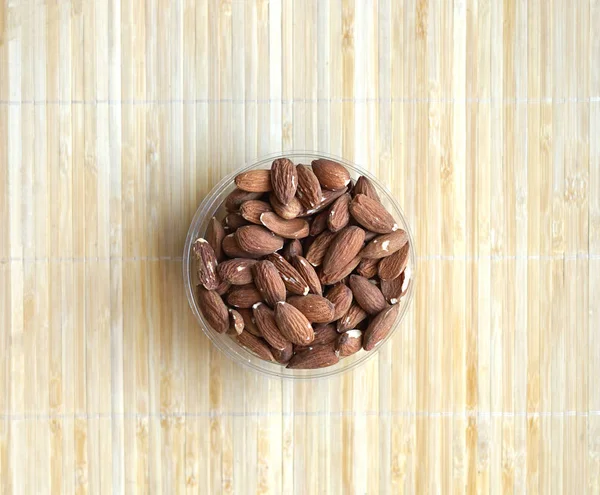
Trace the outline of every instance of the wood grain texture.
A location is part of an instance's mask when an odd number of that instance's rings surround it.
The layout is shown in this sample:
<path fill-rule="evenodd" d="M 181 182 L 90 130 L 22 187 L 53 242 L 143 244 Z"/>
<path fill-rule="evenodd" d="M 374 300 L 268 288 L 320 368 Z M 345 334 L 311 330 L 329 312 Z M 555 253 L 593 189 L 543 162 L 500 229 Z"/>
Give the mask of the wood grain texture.
<path fill-rule="evenodd" d="M 136 0 L 0 1 L 0 294 L 0 493 L 299 493 L 600 493 L 600 64 L 600 1 L 596 0 L 378 0 Z M 368 365 L 326 381 L 293 384 L 252 374 L 227 360 L 203 336 L 186 304 L 181 277 L 181 256 L 189 222 L 205 194 L 224 175 L 264 154 L 305 148 L 341 155 L 374 172 L 396 194 L 415 232 L 418 255 L 417 297 L 401 329 Z"/>

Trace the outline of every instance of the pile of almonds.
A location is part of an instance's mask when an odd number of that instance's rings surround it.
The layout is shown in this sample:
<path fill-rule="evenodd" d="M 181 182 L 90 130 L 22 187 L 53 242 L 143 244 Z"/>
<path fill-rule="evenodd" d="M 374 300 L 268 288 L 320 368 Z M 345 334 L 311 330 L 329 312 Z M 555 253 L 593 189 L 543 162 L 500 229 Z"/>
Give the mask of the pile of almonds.
<path fill-rule="evenodd" d="M 313 160 L 312 166 L 296 165 L 286 157 L 273 162 L 270 170 L 253 170 L 239 174 L 235 179 L 236 188 L 226 199 L 224 224 L 215 217 L 211 219 L 204 237 L 196 240 L 192 247 L 199 283 L 196 294 L 198 305 L 205 319 L 216 332 L 229 334 L 240 344 L 264 360 L 281 363 L 289 368 L 308 369 L 330 366 L 362 349 L 370 351 L 387 336 L 397 319 L 400 299 L 406 292 L 410 281 L 408 237 L 381 203 L 375 188 L 367 177 L 361 176 L 354 184 L 347 169 L 339 163 L 326 159 Z"/>

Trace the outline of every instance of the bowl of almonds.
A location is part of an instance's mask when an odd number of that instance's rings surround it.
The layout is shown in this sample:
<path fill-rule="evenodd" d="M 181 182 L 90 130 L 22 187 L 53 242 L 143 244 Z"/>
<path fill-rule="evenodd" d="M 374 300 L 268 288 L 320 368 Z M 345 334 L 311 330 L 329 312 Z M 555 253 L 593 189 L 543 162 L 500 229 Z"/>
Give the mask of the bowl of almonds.
<path fill-rule="evenodd" d="M 356 367 L 374 355 L 398 328 L 412 301 L 416 262 L 413 238 L 402 210 L 389 191 L 372 175 L 346 160 L 315 152 L 292 152 L 264 158 L 221 180 L 202 202 L 191 223 L 184 250 L 183 274 L 189 304 L 204 332 L 217 347 L 235 361 L 272 376 L 295 378 L 314 378 L 328 376 Z"/>

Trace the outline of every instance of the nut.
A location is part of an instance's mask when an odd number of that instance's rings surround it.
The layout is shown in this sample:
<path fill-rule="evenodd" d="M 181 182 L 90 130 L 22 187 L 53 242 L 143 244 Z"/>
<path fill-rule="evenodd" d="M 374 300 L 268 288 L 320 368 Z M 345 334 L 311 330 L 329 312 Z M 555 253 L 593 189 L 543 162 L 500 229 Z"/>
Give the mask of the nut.
<path fill-rule="evenodd" d="M 357 222 L 368 230 L 378 233 L 384 234 L 392 232 L 399 228 L 393 217 L 383 206 L 380 202 L 365 195 L 361 194 L 357 194 L 352 201 L 349 207 L 350 212 Z"/>
<path fill-rule="evenodd" d="M 271 182 L 274 194 L 282 204 L 287 205 L 295 197 L 298 181 L 298 175 L 295 166 L 292 161 L 286 158 L 282 158 L 274 161 L 271 167 Z"/>

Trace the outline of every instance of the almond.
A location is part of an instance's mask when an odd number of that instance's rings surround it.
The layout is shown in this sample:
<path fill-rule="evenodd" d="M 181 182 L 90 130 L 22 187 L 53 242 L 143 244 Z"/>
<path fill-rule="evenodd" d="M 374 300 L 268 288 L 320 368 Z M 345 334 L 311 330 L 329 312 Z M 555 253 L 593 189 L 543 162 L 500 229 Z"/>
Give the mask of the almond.
<path fill-rule="evenodd" d="M 215 253 L 210 244 L 204 238 L 199 238 L 192 244 L 192 251 L 196 263 L 198 279 L 203 286 L 208 290 L 213 290 L 217 288 L 221 282 L 217 272 L 217 261 Z"/>
<path fill-rule="evenodd" d="M 250 192 L 261 193 L 272 191 L 271 178 L 271 171 L 259 169 L 257 170 L 251 170 L 237 175 L 235 179 L 235 183 L 238 188 L 244 191 Z"/>
<path fill-rule="evenodd" d="M 378 287 L 364 277 L 357 275 L 350 275 L 349 284 L 356 302 L 369 314 L 376 314 L 383 310 L 387 306 L 385 298 Z"/>
<path fill-rule="evenodd" d="M 270 197 L 270 201 L 272 208 L 281 218 L 289 220 L 296 218 L 304 213 L 304 208 L 300 202 L 296 197 L 292 198 L 288 204 L 281 203 L 275 195 L 271 193 Z"/>
<path fill-rule="evenodd" d="M 238 213 L 229 213 L 225 218 L 225 225 L 231 232 L 235 232 L 239 228 L 250 223 Z M 257 201 L 255 200 L 249 200 L 252 201 Z"/>
<path fill-rule="evenodd" d="M 213 249 L 215 253 L 216 258 L 219 263 L 224 259 L 224 254 L 222 248 L 222 241 L 226 234 L 223 226 L 220 221 L 213 216 L 209 222 L 205 235 L 206 239 Z"/>
<path fill-rule="evenodd" d="M 349 226 L 339 232 L 330 244 L 323 259 L 323 275 L 326 276 L 337 272 L 344 267 L 358 254 L 362 247 L 364 238 L 364 232 L 361 228 L 354 226 Z"/>
<path fill-rule="evenodd" d="M 340 357 L 346 357 L 351 355 L 361 350 L 362 346 L 362 332 L 356 329 L 352 329 L 345 332 L 340 335 L 339 336 L 336 343 L 336 351 Z"/>
<path fill-rule="evenodd" d="M 360 176 L 356 183 L 354 187 L 353 194 L 355 195 L 359 194 L 363 194 L 368 197 L 379 202 L 380 198 L 375 187 L 371 181 L 365 176 Z"/>
<path fill-rule="evenodd" d="M 357 222 L 368 230 L 382 234 L 386 234 L 398 229 L 398 226 L 392 215 L 386 210 L 380 202 L 369 197 L 363 194 L 356 194 L 349 207 L 350 212 Z"/>
<path fill-rule="evenodd" d="M 371 278 L 375 277 L 378 273 L 378 266 L 380 260 L 376 258 L 363 258 L 359 264 L 356 270 L 358 274 L 367 278 Z"/>
<path fill-rule="evenodd" d="M 309 225 L 306 220 L 299 218 L 287 220 L 282 218 L 273 212 L 266 212 L 261 215 L 260 218 L 261 223 L 271 231 L 281 237 L 288 239 L 297 239 L 307 237 L 309 234 Z"/>
<path fill-rule="evenodd" d="M 200 311 L 209 325 L 218 333 L 225 333 L 229 327 L 229 315 L 227 306 L 224 303 L 221 297 L 214 291 L 205 289 L 202 285 L 198 285 L 196 292 Z"/>
<path fill-rule="evenodd" d="M 328 344 L 334 342 L 338 338 L 339 334 L 337 333 L 335 325 L 331 323 L 323 323 L 314 326 L 314 332 L 315 336 L 313 341 L 311 345 L 321 345 Z"/>
<path fill-rule="evenodd" d="M 333 320 L 334 312 L 334 305 L 327 299 L 321 296 L 314 294 L 310 294 L 305 296 L 294 296 L 289 298 L 287 302 L 302 312 L 311 323 L 326 323 Z"/>
<path fill-rule="evenodd" d="M 236 188 L 227 196 L 224 202 L 226 210 L 230 212 L 236 212 L 239 208 L 242 203 L 246 201 L 251 200 L 259 199 L 262 193 L 256 192 L 249 192 Z"/>
<path fill-rule="evenodd" d="M 384 340 L 392 328 L 397 318 L 399 311 L 399 305 L 392 305 L 384 309 L 372 320 L 364 334 L 363 341 L 363 346 L 365 350 L 370 351 L 377 345 Z"/>
<path fill-rule="evenodd" d="M 228 257 L 233 258 L 256 258 L 260 257 L 260 255 L 249 253 L 245 250 L 241 249 L 235 237 L 235 234 L 229 234 L 223 239 L 222 246 L 224 252 Z"/>
<path fill-rule="evenodd" d="M 380 279 L 385 280 L 397 279 L 405 269 L 409 260 L 409 245 L 407 242 L 404 246 L 390 256 L 383 258 L 379 264 L 378 272 Z"/>
<path fill-rule="evenodd" d="M 322 271 L 320 275 L 320 280 L 323 285 L 331 285 L 341 281 L 345 278 L 356 268 L 359 263 L 361 259 L 358 255 L 345 266 L 333 272 L 326 274 Z"/>
<path fill-rule="evenodd" d="M 334 202 L 334 201 L 347 192 L 346 188 L 336 191 L 326 190 L 322 191 L 322 195 L 317 205 L 306 210 L 298 216 L 310 216 L 320 212 L 326 208 Z"/>
<path fill-rule="evenodd" d="M 261 224 L 260 218 L 262 213 L 268 212 L 272 212 L 272 209 L 269 203 L 259 200 L 250 200 L 242 203 L 240 207 L 239 212 L 242 217 L 249 222 L 256 224 Z"/>
<path fill-rule="evenodd" d="M 271 166 L 271 181 L 273 192 L 279 201 L 286 206 L 295 196 L 298 182 L 298 175 L 295 166 L 292 161 L 286 158 L 274 160 Z"/>
<path fill-rule="evenodd" d="M 223 262 L 218 265 L 218 272 L 221 278 L 233 285 L 245 285 L 250 283 L 253 281 L 252 268 L 258 261 L 254 259 L 242 258 L 235 258 Z"/>
<path fill-rule="evenodd" d="M 314 216 L 310 226 L 309 235 L 312 236 L 318 236 L 327 229 L 329 211 L 326 210 Z"/>
<path fill-rule="evenodd" d="M 228 332 L 233 335 L 238 335 L 242 333 L 244 329 L 244 321 L 242 316 L 237 310 L 229 308 L 229 312 L 230 318 L 230 322 Z"/>
<path fill-rule="evenodd" d="M 330 366 L 339 362 L 339 357 L 336 353 L 333 344 L 324 344 L 326 345 L 311 346 L 305 350 L 303 350 L 292 357 L 287 366 L 288 369 L 315 369 Z"/>
<path fill-rule="evenodd" d="M 275 305 L 275 318 L 278 326 L 283 336 L 292 343 L 300 345 L 306 345 L 311 343 L 314 338 L 314 332 L 310 323 L 302 313 L 293 306 L 285 302 L 281 301 Z"/>
<path fill-rule="evenodd" d="M 309 293 L 309 288 L 306 282 L 300 274 L 290 263 L 277 253 L 272 254 L 267 256 L 266 259 L 273 263 L 284 283 L 286 288 L 290 293 L 298 295 L 305 295 Z"/>
<path fill-rule="evenodd" d="M 387 280 L 381 280 L 381 290 L 383 295 L 390 304 L 397 304 L 399 301 L 406 293 L 410 284 L 410 270 L 408 266 L 405 271 L 400 276 L 395 279 Z"/>
<path fill-rule="evenodd" d="M 378 234 L 374 232 L 369 231 L 365 231 L 365 242 L 368 242 L 378 236 Z"/>
<path fill-rule="evenodd" d="M 350 219 L 349 206 L 351 200 L 350 195 L 346 193 L 338 198 L 332 205 L 328 214 L 327 224 L 330 231 L 337 232 L 348 225 Z"/>
<path fill-rule="evenodd" d="M 264 299 L 270 306 L 274 306 L 279 301 L 285 301 L 286 295 L 286 288 L 278 270 L 276 268 L 273 263 L 267 260 L 257 262 L 253 267 L 254 279 L 255 285 L 262 295 Z"/>
<path fill-rule="evenodd" d="M 298 165 L 297 167 L 298 181 L 297 192 L 296 194 L 299 200 L 306 209 L 314 208 L 321 203 L 322 191 L 318 179 L 309 167 L 304 165 Z"/>
<path fill-rule="evenodd" d="M 364 258 L 384 258 L 394 253 L 403 247 L 408 241 L 408 234 L 403 230 L 399 229 L 394 232 L 376 237 L 365 246 L 360 253 L 360 256 Z"/>
<path fill-rule="evenodd" d="M 322 188 L 332 190 L 337 190 L 345 188 L 350 182 L 350 175 L 347 169 L 340 164 L 334 161 L 321 158 L 323 159 L 312 160 L 312 168 L 313 172 L 317 177 Z"/>
<path fill-rule="evenodd" d="M 326 230 L 319 235 L 310 246 L 307 251 L 306 258 L 309 263 L 314 266 L 319 266 L 322 262 L 332 241 L 333 241 L 336 236 L 336 234 L 328 230 Z"/>
<path fill-rule="evenodd" d="M 357 303 L 353 303 L 347 312 L 342 318 L 338 320 L 337 325 L 337 332 L 342 333 L 348 330 L 356 328 L 360 323 L 367 318 L 367 314 Z"/>
<path fill-rule="evenodd" d="M 287 364 L 293 356 L 293 345 L 289 341 L 285 348 L 281 350 L 271 348 L 271 351 L 276 361 L 281 364 Z"/>
<path fill-rule="evenodd" d="M 283 239 L 261 226 L 255 225 L 250 225 L 239 228 L 234 235 L 239 247 L 250 254 L 261 256 L 277 251 L 283 247 Z"/>
<path fill-rule="evenodd" d="M 282 251 L 283 257 L 289 262 L 293 257 L 298 255 L 303 256 L 303 248 L 301 242 L 297 239 L 287 242 Z"/>
<path fill-rule="evenodd" d="M 347 313 L 353 301 L 353 295 L 350 288 L 343 284 L 337 284 L 329 290 L 326 297 L 334 306 L 334 314 L 331 320 L 333 321 L 337 320 Z"/>
<path fill-rule="evenodd" d="M 248 332 L 243 332 L 236 337 L 238 343 L 249 350 L 254 353 L 259 357 L 264 360 L 271 361 L 276 361 L 270 349 L 266 343 L 261 339 L 255 336 Z"/>
<path fill-rule="evenodd" d="M 245 284 L 247 285 L 233 286 L 228 294 L 227 299 L 228 304 L 236 308 L 251 308 L 255 303 L 263 301 L 263 297 L 259 290 L 255 286 L 254 284 Z"/>
<path fill-rule="evenodd" d="M 221 296 L 222 296 L 227 293 L 231 286 L 231 284 L 225 280 L 221 279 L 221 283 L 219 285 L 215 290 L 215 292 Z"/>
<path fill-rule="evenodd" d="M 322 288 L 321 283 L 318 276 L 313 267 L 306 259 L 301 256 L 297 256 L 292 259 L 292 264 L 300 274 L 304 280 L 307 284 L 311 292 L 318 295 L 322 295 Z"/>
<path fill-rule="evenodd" d="M 275 319 L 274 312 L 263 303 L 256 303 L 253 307 L 253 313 L 256 324 L 260 331 L 263 337 L 271 347 L 280 351 L 285 349 L 290 343 L 288 340 L 283 337 L 278 327 Z"/>
<path fill-rule="evenodd" d="M 252 309 L 248 308 L 238 308 L 237 311 L 242 317 L 244 321 L 244 331 L 247 331 L 258 337 L 262 337 L 262 335 L 256 324 L 253 313 Z"/>

